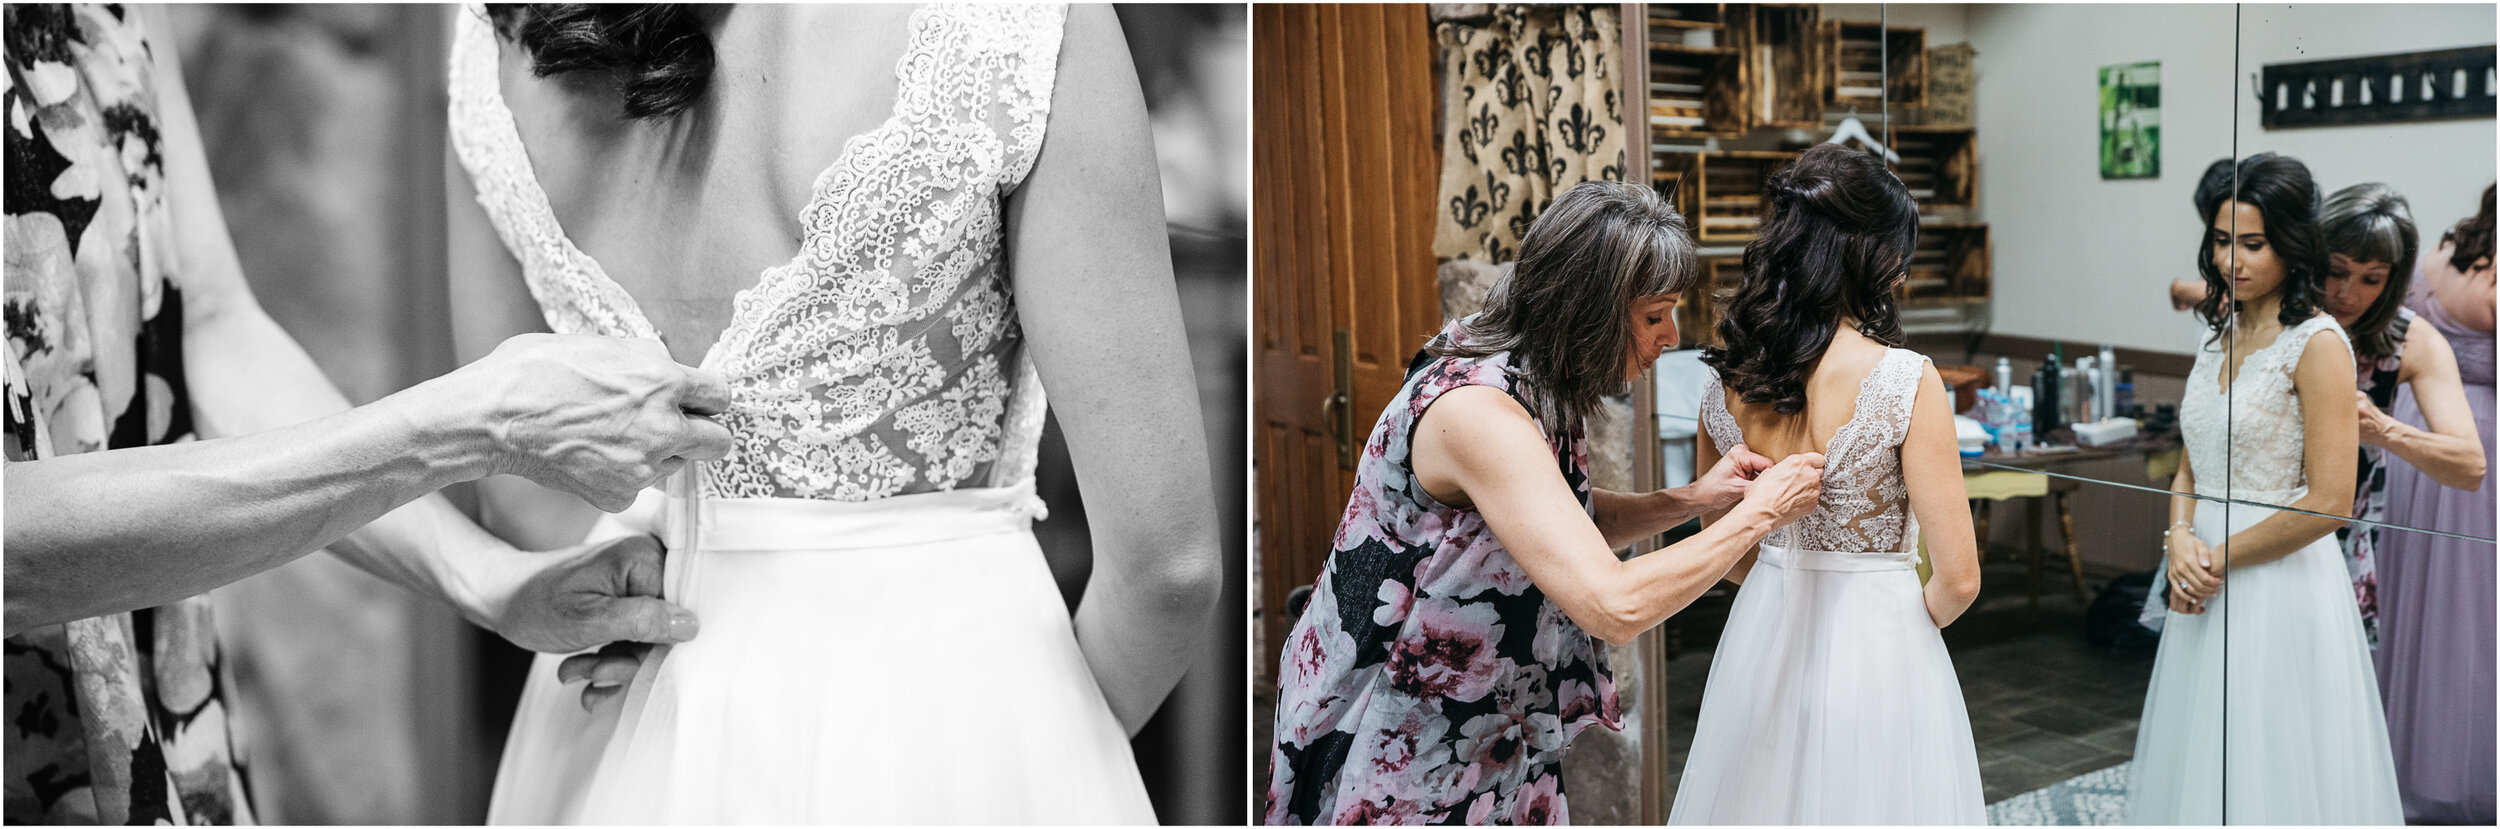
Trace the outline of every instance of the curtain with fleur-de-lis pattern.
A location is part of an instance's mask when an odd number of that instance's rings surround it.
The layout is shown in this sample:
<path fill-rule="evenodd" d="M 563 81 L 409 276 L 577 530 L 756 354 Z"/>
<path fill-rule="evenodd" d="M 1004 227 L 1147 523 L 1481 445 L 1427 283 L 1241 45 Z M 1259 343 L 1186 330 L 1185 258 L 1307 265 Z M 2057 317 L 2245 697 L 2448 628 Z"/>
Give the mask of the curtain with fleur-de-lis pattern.
<path fill-rule="evenodd" d="M 1616 74 L 1620 63 L 1618 8 L 1612 5 L 1497 5 L 1490 21 L 1475 23 L 1445 22 L 1436 27 L 1445 69 L 1444 159 L 1437 203 L 1439 217 L 1434 246 L 1438 258 L 1499 262 L 1515 260 L 1523 232 L 1558 193 L 1584 180 L 1622 178 L 1626 146 Z"/>

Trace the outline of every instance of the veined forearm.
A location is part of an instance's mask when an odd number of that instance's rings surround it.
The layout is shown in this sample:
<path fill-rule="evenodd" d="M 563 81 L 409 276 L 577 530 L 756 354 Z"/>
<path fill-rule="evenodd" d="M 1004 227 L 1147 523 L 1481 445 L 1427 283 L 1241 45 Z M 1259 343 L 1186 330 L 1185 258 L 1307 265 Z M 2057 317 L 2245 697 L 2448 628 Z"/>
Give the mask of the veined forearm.
<path fill-rule="evenodd" d="M 2434 432 L 2398 422 L 2392 427 L 2390 437 L 2382 444 L 2387 450 L 2423 472 L 2445 487 L 2468 491 L 2477 490 L 2485 475 L 2487 460 L 2479 443 L 2471 438 Z"/>
<path fill-rule="evenodd" d="M 1626 641 L 1680 611 L 1723 578 L 1739 559 L 1752 549 L 1773 529 L 1771 520 L 1755 511 L 1739 509 L 1705 527 L 1700 533 L 1662 549 L 1621 562 L 1623 594 L 1616 599 L 1620 610 L 1608 613 L 1609 618 L 1597 626 L 1583 622 L 1582 627 L 1608 641 Z"/>
<path fill-rule="evenodd" d="M 327 547 L 333 554 L 367 572 L 417 594 L 441 600 L 458 610 L 473 623 L 492 628 L 502 609 L 494 605 L 502 598 L 483 589 L 493 580 L 488 570 L 506 562 L 504 558 L 520 551 L 477 525 L 438 493 L 423 496 L 361 527 Z"/>
<path fill-rule="evenodd" d="M 7 630 L 10 634 L 41 625 L 159 605 L 213 589 L 317 550 L 391 510 L 450 483 L 474 477 L 480 452 L 427 431 L 389 400 L 287 428 L 242 437 L 90 453 L 9 465 L 6 491 Z"/>
<path fill-rule="evenodd" d="M 1636 494 L 1597 489 L 1592 491 L 1593 521 L 1611 548 L 1620 548 L 1662 533 L 1706 512 L 1707 508 L 1694 502 L 1691 484 L 1687 486 Z"/>

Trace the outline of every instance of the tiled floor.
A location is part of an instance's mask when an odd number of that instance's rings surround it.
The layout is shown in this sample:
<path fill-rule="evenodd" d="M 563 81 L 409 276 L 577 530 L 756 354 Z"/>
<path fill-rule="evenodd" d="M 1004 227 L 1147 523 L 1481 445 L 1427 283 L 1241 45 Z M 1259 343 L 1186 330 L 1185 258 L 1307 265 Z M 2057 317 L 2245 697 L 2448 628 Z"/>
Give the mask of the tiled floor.
<path fill-rule="evenodd" d="M 1985 569 L 1982 600 L 1944 632 L 1971 720 L 1987 800 L 1992 802 L 2129 760 L 2152 661 L 2152 651 L 2113 652 L 2092 647 L 2085 641 L 2082 612 L 2060 574 L 2049 573 L 2038 614 L 2030 612 L 2020 564 L 1991 564 Z M 1679 778 L 1703 695 L 1712 650 L 1726 610 L 1726 598 L 1707 598 L 1682 614 L 1681 653 L 1668 662 L 1670 786 Z"/>

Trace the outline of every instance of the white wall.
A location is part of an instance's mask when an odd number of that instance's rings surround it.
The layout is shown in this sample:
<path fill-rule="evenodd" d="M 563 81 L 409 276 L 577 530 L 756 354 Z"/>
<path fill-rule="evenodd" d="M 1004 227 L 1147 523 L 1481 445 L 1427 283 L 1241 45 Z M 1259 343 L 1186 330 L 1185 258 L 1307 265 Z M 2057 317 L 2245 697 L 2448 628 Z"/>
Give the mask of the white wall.
<path fill-rule="evenodd" d="M 1978 5 L 1966 7 L 1967 30 L 1975 55 L 1980 217 L 1992 227 L 1995 285 L 1992 329 L 1995 333 L 2188 352 L 2194 326 L 2169 308 L 2162 288 L 2172 278 L 2192 276 L 2196 234 L 2190 196 L 2205 165 L 2235 152 L 2242 155 L 2271 150 L 2303 159 L 2327 192 L 2361 181 L 2384 181 L 2409 197 L 2426 238 L 2472 211 L 2482 188 L 2494 180 L 2495 126 L 2492 119 L 2268 131 L 2260 128 L 2248 77 L 2264 64 L 2489 44 L 2495 41 L 2495 8 L 2492 4 L 2351 6 L 2111 5 Z M 2097 69 L 2107 65 L 2151 60 L 2162 62 L 2161 178 L 2102 181 L 2097 168 Z M 2240 15 L 2239 64 L 2233 65 L 2234 11 Z"/>

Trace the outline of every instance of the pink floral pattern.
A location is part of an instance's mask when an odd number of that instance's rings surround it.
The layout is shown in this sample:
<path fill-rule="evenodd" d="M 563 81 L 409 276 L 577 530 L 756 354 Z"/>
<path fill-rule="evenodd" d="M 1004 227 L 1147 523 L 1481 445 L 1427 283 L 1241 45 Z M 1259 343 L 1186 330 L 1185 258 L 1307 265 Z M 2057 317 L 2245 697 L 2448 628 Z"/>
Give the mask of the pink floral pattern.
<path fill-rule="evenodd" d="M 1331 554 L 1281 657 L 1275 743 L 1263 820 L 1270 824 L 1559 824 L 1569 822 L 1558 762 L 1574 735 L 1593 724 L 1618 728 L 1619 703 L 1600 648 L 1530 582 L 1478 513 L 1441 505 L 1415 483 L 1409 455 L 1411 429 L 1440 394 L 1469 384 L 1498 388 L 1524 401 L 1537 390 L 1502 354 L 1476 359 L 1440 358 L 1421 352 L 1409 366 L 1405 385 L 1384 411 L 1369 438 Z M 1589 502 L 1586 442 L 1581 424 L 1571 424 L 1567 439 L 1548 439 L 1557 464 L 1585 508 Z M 1454 324 L 1439 336 L 1463 336 Z"/>
<path fill-rule="evenodd" d="M 2375 559 L 2379 531 L 2376 525 L 2344 524 L 2336 531 L 2367 641 L 2374 650 L 2379 644 L 2377 588 Z M 2403 362 L 2402 345 L 2415 316 L 2410 309 L 2399 308 L 2398 317 L 2390 322 L 2396 352 L 2386 355 L 2356 354 L 2356 388 L 2383 412 L 2393 412 Z M 2385 449 L 2367 444 L 2360 446 L 2356 474 L 2354 517 L 2372 521 L 2385 520 L 2388 470 Z"/>

